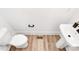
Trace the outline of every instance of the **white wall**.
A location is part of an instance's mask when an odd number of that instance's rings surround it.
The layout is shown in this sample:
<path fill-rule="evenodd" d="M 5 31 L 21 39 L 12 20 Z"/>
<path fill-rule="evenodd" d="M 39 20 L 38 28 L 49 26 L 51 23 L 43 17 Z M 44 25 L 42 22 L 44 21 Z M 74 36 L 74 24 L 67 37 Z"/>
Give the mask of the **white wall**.
<path fill-rule="evenodd" d="M 74 11 L 74 13 L 72 17 L 71 18 L 70 22 L 68 22 L 74 24 L 74 23 L 78 21 L 79 21 L 79 8 L 76 8 Z"/>
<path fill-rule="evenodd" d="M 5 17 L 6 21 L 8 21 L 8 22 L 11 26 L 12 27 L 14 28 L 16 32 L 20 33 L 31 34 L 53 34 L 61 32 L 59 30 L 59 25 L 63 23 L 68 23 L 69 22 L 71 17 L 72 17 L 74 9 L 59 8 L 48 8 L 50 9 L 46 8 L 36 8 L 32 9 L 32 8 L 18 9 L 13 9 L 9 8 L 11 9 L 0 9 L 0 15 Z M 32 29 L 27 27 L 28 24 L 35 24 L 35 27 Z"/>

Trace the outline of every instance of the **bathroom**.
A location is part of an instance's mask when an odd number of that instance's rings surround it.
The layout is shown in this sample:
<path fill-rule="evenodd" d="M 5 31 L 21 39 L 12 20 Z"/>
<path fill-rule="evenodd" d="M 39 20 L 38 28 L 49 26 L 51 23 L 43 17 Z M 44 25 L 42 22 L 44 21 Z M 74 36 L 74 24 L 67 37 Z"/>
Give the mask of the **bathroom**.
<path fill-rule="evenodd" d="M 68 46 L 68 45 L 63 47 L 62 45 L 65 45 L 61 43 L 63 42 L 59 42 L 59 44 L 58 41 L 60 41 L 63 36 L 64 38 L 65 39 L 64 35 L 62 34 L 61 27 L 60 29 L 61 23 L 64 27 L 64 24 L 70 25 L 71 23 L 72 27 L 72 28 L 77 29 L 79 29 L 79 25 L 77 28 L 75 28 L 72 26 L 76 23 L 74 22 L 79 22 L 79 8 L 0 8 L 0 51 L 68 51 L 66 50 L 71 51 L 75 50 L 74 51 L 78 50 L 79 51 L 78 45 L 74 44 L 72 44 L 73 46 Z M 74 45 L 76 47 L 73 47 Z M 68 36 L 70 36 L 69 34 Z"/>

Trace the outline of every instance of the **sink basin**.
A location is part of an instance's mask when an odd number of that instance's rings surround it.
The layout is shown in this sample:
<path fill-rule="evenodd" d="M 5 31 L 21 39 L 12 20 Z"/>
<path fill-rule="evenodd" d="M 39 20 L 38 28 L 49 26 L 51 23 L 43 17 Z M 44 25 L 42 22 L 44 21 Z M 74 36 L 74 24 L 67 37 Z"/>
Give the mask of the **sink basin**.
<path fill-rule="evenodd" d="M 79 34 L 76 30 L 76 29 L 72 27 L 72 24 L 61 24 L 60 27 L 61 32 L 64 37 L 70 46 L 75 47 L 79 47 Z"/>

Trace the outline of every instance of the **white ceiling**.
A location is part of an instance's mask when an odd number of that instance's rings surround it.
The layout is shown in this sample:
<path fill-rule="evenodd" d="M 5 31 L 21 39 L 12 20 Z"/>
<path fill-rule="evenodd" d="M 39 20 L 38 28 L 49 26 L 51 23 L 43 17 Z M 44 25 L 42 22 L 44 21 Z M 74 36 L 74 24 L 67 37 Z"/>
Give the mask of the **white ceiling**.
<path fill-rule="evenodd" d="M 14 31 L 20 32 L 18 33 L 32 34 L 30 33 L 37 34 L 49 34 L 58 33 L 59 31 L 59 25 L 63 23 L 69 23 L 69 22 L 72 18 L 75 13 L 75 9 L 65 8 L 21 8 L 23 9 L 19 8 L 20 9 L 16 8 L 4 8 L 2 9 L 1 7 L 0 12 L 0 16 L 3 16 L 6 21 L 7 19 L 7 21 L 11 26 L 12 27 L 16 30 Z M 28 28 L 27 25 L 29 24 L 33 24 L 36 26 L 33 28 Z"/>

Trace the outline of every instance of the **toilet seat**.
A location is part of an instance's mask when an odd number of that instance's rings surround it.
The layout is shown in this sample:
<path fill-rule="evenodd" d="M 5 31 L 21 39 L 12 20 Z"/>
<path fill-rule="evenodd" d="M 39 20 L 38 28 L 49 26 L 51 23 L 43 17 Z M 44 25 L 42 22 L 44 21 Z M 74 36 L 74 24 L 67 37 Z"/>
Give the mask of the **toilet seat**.
<path fill-rule="evenodd" d="M 27 45 L 28 38 L 24 35 L 20 34 L 16 34 L 18 35 L 13 36 L 11 41 L 10 44 L 18 48 L 18 47 L 22 48 L 20 46 L 24 45 L 28 46 Z"/>

